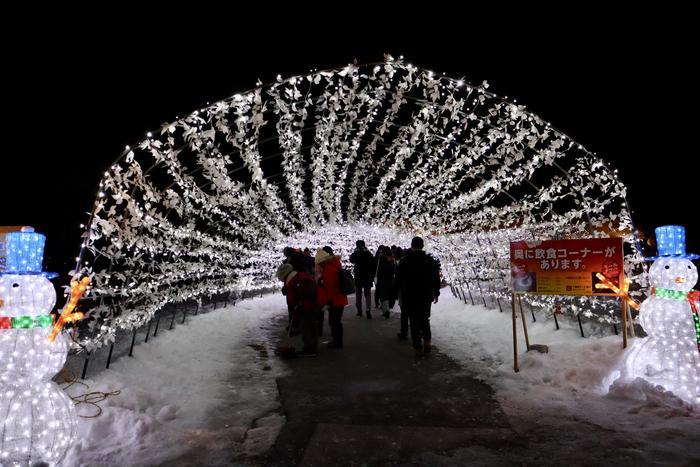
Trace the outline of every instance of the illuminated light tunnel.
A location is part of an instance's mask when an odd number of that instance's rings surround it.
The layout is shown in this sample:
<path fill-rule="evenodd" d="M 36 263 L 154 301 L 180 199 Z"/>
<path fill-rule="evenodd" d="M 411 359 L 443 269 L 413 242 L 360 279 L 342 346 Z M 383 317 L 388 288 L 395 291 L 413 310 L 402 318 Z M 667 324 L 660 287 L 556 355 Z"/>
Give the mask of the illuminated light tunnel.
<path fill-rule="evenodd" d="M 509 240 L 621 236 L 626 242 L 626 273 L 638 287 L 643 276 L 623 184 L 604 161 L 522 105 L 490 92 L 486 82 L 476 85 L 415 66 L 387 55 L 383 62 L 321 71 L 286 78 L 230 97 L 163 126 L 134 147 L 129 148 L 105 171 L 85 233 L 74 277 L 91 276 L 92 286 L 81 307 L 89 313 L 75 347 L 90 351 L 113 340 L 117 330 L 143 326 L 165 305 L 223 294 L 255 293 L 279 286 L 274 276 L 284 246 L 317 248 L 328 244 L 346 258 L 360 237 L 374 250 L 380 244 L 407 246 L 414 234 L 426 237 L 426 249 L 440 259 L 445 280 L 473 300 L 494 307 L 507 306 L 510 294 Z M 565 310 L 610 322 L 615 305 L 598 298 L 572 297 L 559 299 Z M 531 306 L 551 307 L 552 296 L 531 299 Z"/>

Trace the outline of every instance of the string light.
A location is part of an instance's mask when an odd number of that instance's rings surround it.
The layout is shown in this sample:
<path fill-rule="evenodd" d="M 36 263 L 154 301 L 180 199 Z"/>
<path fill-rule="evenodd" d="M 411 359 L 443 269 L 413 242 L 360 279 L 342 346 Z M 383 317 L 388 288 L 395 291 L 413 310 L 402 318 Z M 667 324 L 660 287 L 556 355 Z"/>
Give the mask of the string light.
<path fill-rule="evenodd" d="M 697 302 L 700 298 L 700 293 L 692 290 L 698 279 L 697 267 L 690 261 L 698 256 L 685 253 L 685 229 L 680 226 L 664 226 L 656 229 L 657 244 L 659 253 L 649 270 L 649 277 L 652 293 L 640 306 L 640 323 L 649 337 L 636 340 L 629 350 L 619 377 L 626 381 L 640 377 L 669 391 L 689 403 L 700 406 L 700 327 L 698 317 Z"/>
<path fill-rule="evenodd" d="M 61 331 L 63 327 L 66 323 L 70 323 L 78 321 L 82 319 L 84 315 L 82 312 L 74 312 L 79 300 L 85 293 L 90 282 L 90 277 L 84 277 L 79 281 L 71 281 L 71 287 L 70 298 L 61 313 L 51 332 L 48 337 L 49 340 L 53 342 Z"/>
<path fill-rule="evenodd" d="M 23 465 L 56 464 L 62 459 L 74 440 L 76 433 L 76 417 L 72 402 L 51 378 L 62 369 L 67 356 L 68 345 L 62 334 L 52 341 L 47 338 L 55 321 L 51 313 L 56 301 L 56 294 L 53 286 L 47 278 L 55 275 L 41 271 L 45 237 L 27 228 L 7 235 L 11 239 L 5 243 L 5 256 L 9 259 L 8 266 L 0 275 L 0 411 L 3 415 L 3 428 L 0 433 L 0 464 L 5 465 Z"/>
<path fill-rule="evenodd" d="M 630 297 L 628 292 L 629 288 L 630 282 L 629 278 L 625 278 L 623 289 L 621 290 L 602 274 L 600 273 L 596 273 L 596 277 L 603 283 L 594 284 L 596 289 L 609 289 L 613 291 L 618 297 L 628 300 L 628 304 L 634 309 L 638 311 L 641 306 L 635 300 Z"/>
<path fill-rule="evenodd" d="M 616 235 L 632 246 L 631 220 L 624 206 L 626 187 L 603 168 L 599 159 L 523 107 L 486 91 L 487 81 L 475 87 L 461 79 L 449 79 L 388 56 L 382 64 L 350 66 L 282 79 L 235 95 L 165 126 L 169 131 L 143 141 L 110 168 L 86 231 L 81 264 L 76 265 L 74 278 L 91 276 L 90 303 L 100 303 L 99 297 L 110 297 L 111 306 L 99 305 L 86 313 L 97 332 L 80 336 L 75 347 L 90 351 L 113 340 L 117 330 L 142 326 L 164 305 L 218 294 L 252 292 L 278 286 L 272 275 L 280 259 L 280 244 L 321 246 L 329 230 L 342 239 L 335 247 L 347 252 L 354 244 L 353 232 L 371 232 L 376 226 L 391 232 L 377 236 L 377 241 L 403 240 L 419 233 L 442 262 L 446 279 L 455 284 L 479 286 L 484 297 L 496 301 L 508 296 L 508 241 L 532 237 Z M 614 306 L 603 299 L 565 298 L 561 307 L 611 322 Z M 624 261 L 633 283 L 632 296 L 640 294 L 639 254 L 633 248 Z M 263 141 L 275 139 L 280 154 L 265 154 Z M 552 307 L 551 299 L 541 296 L 531 300 L 534 306 Z M 279 163 L 279 175 L 263 170 L 263 158 L 267 167 Z M 532 189 L 536 175 L 548 182 Z"/>

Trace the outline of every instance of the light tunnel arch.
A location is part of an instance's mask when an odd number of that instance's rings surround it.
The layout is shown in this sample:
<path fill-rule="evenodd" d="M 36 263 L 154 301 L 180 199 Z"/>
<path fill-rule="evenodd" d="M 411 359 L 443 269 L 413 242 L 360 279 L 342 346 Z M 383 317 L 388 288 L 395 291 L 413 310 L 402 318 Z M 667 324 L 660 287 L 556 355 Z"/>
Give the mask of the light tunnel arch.
<path fill-rule="evenodd" d="M 346 255 L 357 238 L 365 238 L 372 249 L 380 243 L 405 245 L 412 235 L 425 235 L 430 250 L 440 259 L 448 282 L 473 288 L 484 301 L 500 305 L 508 290 L 507 240 L 598 235 L 623 236 L 628 244 L 628 274 L 637 279 L 639 259 L 626 200 L 626 189 L 606 163 L 522 105 L 489 92 L 487 82 L 475 85 L 413 66 L 387 55 L 384 62 L 311 72 L 240 93 L 164 125 L 133 148 L 129 148 L 105 171 L 86 229 L 74 276 L 91 275 L 93 285 L 83 307 L 90 311 L 75 346 L 90 350 L 112 340 L 117 330 L 141 326 L 166 304 L 198 299 L 215 294 L 263 290 L 277 285 L 272 276 L 281 256 L 281 244 L 316 247 L 330 244 Z M 571 309 L 582 308 L 581 299 L 571 299 Z M 600 311 L 599 319 L 611 319 L 605 310 Z"/>

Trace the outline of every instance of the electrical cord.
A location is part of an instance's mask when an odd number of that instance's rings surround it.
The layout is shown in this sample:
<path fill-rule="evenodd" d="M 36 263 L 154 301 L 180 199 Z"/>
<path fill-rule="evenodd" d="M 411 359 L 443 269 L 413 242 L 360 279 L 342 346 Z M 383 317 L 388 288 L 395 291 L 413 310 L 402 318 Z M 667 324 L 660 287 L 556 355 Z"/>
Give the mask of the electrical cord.
<path fill-rule="evenodd" d="M 77 396 L 69 395 L 75 406 L 77 407 L 82 404 L 85 404 L 93 407 L 96 413 L 89 415 L 77 415 L 82 418 L 94 418 L 98 417 L 102 414 L 103 410 L 101 406 L 97 404 L 112 396 L 117 396 L 121 394 L 121 390 L 111 391 L 112 392 L 94 391 L 86 392 Z M 59 374 L 63 376 L 63 383 L 61 383 L 61 388 L 65 391 L 75 385 L 81 385 L 87 390 L 89 389 L 89 385 L 78 380 L 68 369 L 64 368 Z"/>

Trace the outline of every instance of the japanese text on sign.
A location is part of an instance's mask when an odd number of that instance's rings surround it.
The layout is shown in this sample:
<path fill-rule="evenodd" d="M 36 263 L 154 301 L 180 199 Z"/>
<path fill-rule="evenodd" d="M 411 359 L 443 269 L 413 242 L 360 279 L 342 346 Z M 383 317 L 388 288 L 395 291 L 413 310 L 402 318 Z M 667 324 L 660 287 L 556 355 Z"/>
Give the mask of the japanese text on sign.
<path fill-rule="evenodd" d="M 623 255 L 622 238 L 597 238 L 595 239 L 560 240 L 550 240 L 538 242 L 511 242 L 510 248 L 513 289 L 516 293 L 527 293 L 561 295 L 613 295 L 612 291 L 594 288 L 599 280 L 595 273 L 600 273 L 613 283 L 620 284 L 623 279 Z"/>

